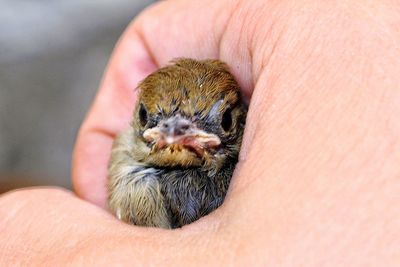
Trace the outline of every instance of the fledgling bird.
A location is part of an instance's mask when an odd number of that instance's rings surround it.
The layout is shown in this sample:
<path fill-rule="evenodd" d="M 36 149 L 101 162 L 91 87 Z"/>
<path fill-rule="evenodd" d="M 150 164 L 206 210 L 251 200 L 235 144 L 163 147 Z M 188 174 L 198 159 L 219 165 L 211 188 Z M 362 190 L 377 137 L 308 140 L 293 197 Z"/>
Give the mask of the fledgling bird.
<path fill-rule="evenodd" d="M 135 110 L 131 127 L 119 135 L 114 142 L 109 166 L 108 205 L 119 219 L 131 224 L 167 228 L 176 228 L 192 222 L 209 213 L 222 204 L 228 188 L 234 168 L 237 162 L 245 124 L 246 108 L 241 99 L 240 88 L 225 63 L 217 60 L 208 60 L 198 61 L 191 59 L 178 59 L 171 64 L 152 73 L 139 84 L 139 101 Z"/>

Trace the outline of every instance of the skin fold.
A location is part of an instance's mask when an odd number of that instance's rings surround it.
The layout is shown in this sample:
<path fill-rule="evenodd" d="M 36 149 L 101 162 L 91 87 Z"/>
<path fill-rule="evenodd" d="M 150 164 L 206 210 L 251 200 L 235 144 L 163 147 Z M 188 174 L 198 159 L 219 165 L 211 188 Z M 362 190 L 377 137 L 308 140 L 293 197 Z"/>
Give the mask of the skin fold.
<path fill-rule="evenodd" d="M 191 1 L 163 1 L 146 10 L 131 24 L 118 44 L 106 72 L 98 94 L 79 134 L 74 154 L 73 179 L 76 195 L 57 189 L 25 189 L 3 195 L 0 199 L 0 265 L 105 265 L 222 266 L 399 266 L 400 228 L 400 119 L 400 62 L 399 4 L 394 1 Z M 228 64 L 250 104 L 239 162 L 224 204 L 214 212 L 194 223 L 177 230 L 150 229 L 126 225 L 105 211 L 107 168 L 113 138 L 129 124 L 136 95 L 133 89 L 148 74 L 176 57 L 205 58 L 218 58 Z"/>

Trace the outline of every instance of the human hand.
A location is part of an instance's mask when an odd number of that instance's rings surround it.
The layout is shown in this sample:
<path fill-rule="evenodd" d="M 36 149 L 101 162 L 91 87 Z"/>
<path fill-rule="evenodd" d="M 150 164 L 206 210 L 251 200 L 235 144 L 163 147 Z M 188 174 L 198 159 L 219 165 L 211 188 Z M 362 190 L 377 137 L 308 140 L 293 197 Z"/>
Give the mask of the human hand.
<path fill-rule="evenodd" d="M 74 156 L 74 186 L 79 196 L 100 206 L 105 207 L 106 168 L 113 136 L 128 125 L 135 98 L 133 87 L 146 75 L 175 57 L 218 58 L 228 63 L 250 102 L 250 106 L 241 158 L 225 203 L 216 212 L 180 230 L 166 231 L 124 225 L 105 212 L 72 196 L 52 191 L 28 191 L 5 195 L 0 202 L 0 217 L 7 218 L 0 227 L 7 236 L 0 244 L 15 260 L 17 248 L 24 247 L 24 255 L 37 260 L 30 248 L 34 245 L 36 251 L 47 251 L 51 255 L 66 251 L 60 261 L 72 256 L 79 262 L 112 262 L 175 265 L 195 264 L 282 265 L 333 266 L 398 265 L 399 213 L 398 207 L 400 146 L 398 139 L 400 127 L 396 114 L 400 113 L 398 45 L 400 37 L 397 30 L 398 11 L 387 2 L 368 4 L 355 2 L 337 3 L 313 1 L 165 1 L 146 11 L 130 26 L 116 49 L 95 102 L 80 132 Z"/>

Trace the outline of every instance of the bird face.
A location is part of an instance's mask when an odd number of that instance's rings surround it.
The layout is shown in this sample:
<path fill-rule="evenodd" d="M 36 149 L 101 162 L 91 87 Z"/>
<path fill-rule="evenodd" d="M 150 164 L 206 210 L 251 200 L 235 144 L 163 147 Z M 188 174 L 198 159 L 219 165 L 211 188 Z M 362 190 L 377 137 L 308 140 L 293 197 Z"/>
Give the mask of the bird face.
<path fill-rule="evenodd" d="M 238 85 L 224 63 L 216 60 L 197 61 L 190 59 L 179 59 L 172 65 L 160 69 L 147 77 L 139 86 L 140 90 L 139 103 L 135 111 L 133 123 L 134 133 L 134 140 L 140 161 L 156 166 L 171 167 L 181 166 L 186 167 L 202 167 L 206 169 L 218 170 L 228 160 L 236 160 L 240 148 L 246 113 L 246 109 L 240 98 L 240 89 Z"/>

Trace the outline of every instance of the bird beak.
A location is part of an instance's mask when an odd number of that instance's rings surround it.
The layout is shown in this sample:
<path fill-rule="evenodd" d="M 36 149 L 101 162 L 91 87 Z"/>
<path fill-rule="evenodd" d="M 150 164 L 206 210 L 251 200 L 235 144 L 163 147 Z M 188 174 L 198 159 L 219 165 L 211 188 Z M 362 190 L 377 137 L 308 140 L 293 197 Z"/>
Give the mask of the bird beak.
<path fill-rule="evenodd" d="M 200 156 L 204 155 L 204 150 L 210 148 L 214 148 L 220 145 L 221 142 L 218 136 L 214 134 L 206 132 L 200 129 L 190 121 L 178 114 L 170 118 L 160 121 L 157 126 L 146 130 L 143 134 L 143 136 L 147 142 L 155 142 L 156 148 L 161 149 L 167 146 L 176 145 L 192 149 Z"/>

